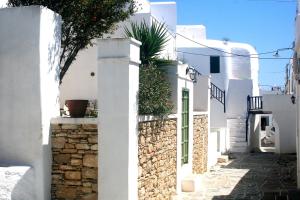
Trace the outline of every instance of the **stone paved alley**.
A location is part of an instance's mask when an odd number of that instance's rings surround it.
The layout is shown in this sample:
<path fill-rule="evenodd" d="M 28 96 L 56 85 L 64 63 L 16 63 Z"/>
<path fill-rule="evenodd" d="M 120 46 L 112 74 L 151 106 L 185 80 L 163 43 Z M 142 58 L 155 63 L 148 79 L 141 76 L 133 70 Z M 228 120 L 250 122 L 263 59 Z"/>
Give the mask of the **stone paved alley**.
<path fill-rule="evenodd" d="M 252 153 L 250 154 L 237 154 L 231 155 L 232 158 L 228 163 L 221 165 L 220 164 L 214 167 L 211 171 L 201 175 L 201 188 L 197 188 L 197 191 L 193 193 L 184 193 L 179 197 L 173 198 L 177 200 L 257 200 L 261 199 L 266 200 L 284 199 L 293 200 L 300 200 L 299 192 L 296 189 L 296 155 L 278 155 L 271 153 Z"/>

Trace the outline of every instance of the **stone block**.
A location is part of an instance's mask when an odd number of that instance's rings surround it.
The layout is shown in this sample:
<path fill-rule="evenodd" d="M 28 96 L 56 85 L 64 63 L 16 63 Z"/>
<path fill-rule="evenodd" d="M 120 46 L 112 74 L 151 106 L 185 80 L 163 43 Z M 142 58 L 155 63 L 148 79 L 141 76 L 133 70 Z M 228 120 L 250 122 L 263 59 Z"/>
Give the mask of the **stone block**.
<path fill-rule="evenodd" d="M 66 185 L 74 186 L 78 186 L 82 185 L 82 182 L 81 181 L 77 181 L 65 180 L 64 183 Z"/>
<path fill-rule="evenodd" d="M 93 194 L 88 194 L 82 197 L 82 200 L 97 200 L 97 193 L 91 193 Z"/>
<path fill-rule="evenodd" d="M 65 164 L 69 163 L 71 158 L 70 154 L 57 154 L 59 155 L 54 155 L 53 157 L 54 163 L 61 164 Z"/>
<path fill-rule="evenodd" d="M 62 124 L 61 128 L 64 129 L 72 130 L 77 129 L 81 126 L 80 125 L 74 124 Z"/>
<path fill-rule="evenodd" d="M 91 144 L 97 144 L 98 142 L 98 137 L 94 135 L 93 136 L 89 136 L 88 138 L 88 142 Z"/>
<path fill-rule="evenodd" d="M 77 195 L 77 191 L 76 188 L 72 187 L 62 186 L 57 186 L 56 196 L 59 200 L 59 198 L 66 199 L 75 199 Z"/>
<path fill-rule="evenodd" d="M 65 143 L 65 144 L 64 148 L 69 149 L 74 149 L 75 147 L 75 145 L 73 144 Z"/>
<path fill-rule="evenodd" d="M 98 171 L 96 167 L 96 169 L 94 168 L 83 168 L 82 171 L 82 177 L 84 178 L 93 179 L 97 179 Z"/>
<path fill-rule="evenodd" d="M 92 190 L 93 192 L 97 192 L 98 190 L 98 184 L 92 184 Z"/>
<path fill-rule="evenodd" d="M 92 188 L 90 187 L 82 187 L 81 190 L 83 193 L 92 193 Z"/>
<path fill-rule="evenodd" d="M 64 148 L 65 142 L 66 144 L 66 139 L 63 137 L 55 137 L 57 138 L 52 138 L 52 148 Z"/>
<path fill-rule="evenodd" d="M 93 145 L 91 146 L 91 150 L 97 151 L 98 149 L 98 144 Z"/>
<path fill-rule="evenodd" d="M 97 130 L 97 124 L 83 124 L 82 127 L 83 129 L 92 130 Z"/>
<path fill-rule="evenodd" d="M 77 153 L 77 150 L 75 149 L 64 149 L 63 148 L 62 153 Z"/>
<path fill-rule="evenodd" d="M 83 166 L 90 167 L 98 167 L 98 161 L 97 163 L 98 157 L 99 156 L 92 154 L 87 154 L 89 155 L 84 155 L 83 160 Z"/>
<path fill-rule="evenodd" d="M 75 166 L 79 166 L 82 165 L 82 160 L 80 159 L 71 159 L 71 165 Z"/>
<path fill-rule="evenodd" d="M 65 174 L 65 178 L 71 180 L 81 180 L 81 172 L 77 171 L 66 171 Z"/>
<path fill-rule="evenodd" d="M 90 146 L 87 144 L 76 144 L 76 149 L 86 150 L 90 149 Z"/>

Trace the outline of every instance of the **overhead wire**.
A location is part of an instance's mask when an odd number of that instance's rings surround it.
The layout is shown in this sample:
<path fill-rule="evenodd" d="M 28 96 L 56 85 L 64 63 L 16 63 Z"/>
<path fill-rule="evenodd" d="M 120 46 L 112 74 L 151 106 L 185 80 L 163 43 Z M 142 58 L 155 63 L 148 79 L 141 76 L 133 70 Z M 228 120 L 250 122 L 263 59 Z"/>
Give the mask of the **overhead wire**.
<path fill-rule="evenodd" d="M 275 53 L 278 54 L 279 51 L 289 50 L 293 50 L 293 47 L 280 48 L 275 50 L 265 52 L 254 54 L 249 54 L 245 55 L 241 54 L 238 54 L 213 47 L 210 46 L 196 41 L 186 36 L 176 32 L 175 33 L 170 30 L 168 29 L 170 28 L 166 28 L 167 32 L 176 40 L 176 36 L 184 37 L 183 38 L 201 46 L 206 47 L 213 50 L 224 53 L 230 55 L 228 56 L 222 55 L 219 57 L 234 57 L 236 56 L 250 58 L 256 58 L 262 60 L 285 60 L 290 59 L 292 58 L 274 57 L 258 57 L 259 55 L 263 55 Z M 177 52 L 194 55 L 205 56 L 212 56 L 212 55 L 197 53 L 181 51 L 176 48 L 175 49 L 176 53 Z M 161 24 L 161 25 L 165 25 L 165 23 L 162 23 L 153 16 L 151 14 L 152 20 L 153 18 L 155 22 Z"/>

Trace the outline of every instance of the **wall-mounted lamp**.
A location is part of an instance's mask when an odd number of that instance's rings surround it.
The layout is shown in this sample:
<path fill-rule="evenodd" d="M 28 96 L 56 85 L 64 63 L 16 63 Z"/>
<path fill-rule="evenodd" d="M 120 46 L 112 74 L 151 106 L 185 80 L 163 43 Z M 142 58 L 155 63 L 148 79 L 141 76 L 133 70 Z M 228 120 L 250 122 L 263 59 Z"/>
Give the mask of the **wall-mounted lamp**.
<path fill-rule="evenodd" d="M 186 74 L 189 74 L 190 79 L 194 82 L 192 83 L 196 83 L 197 81 L 197 77 L 198 75 L 202 75 L 201 73 L 197 71 L 194 67 L 188 66 L 186 69 Z"/>
<path fill-rule="evenodd" d="M 293 95 L 292 94 L 291 99 L 292 103 L 295 104 L 296 103 L 295 100 L 296 102 L 296 97 Z"/>

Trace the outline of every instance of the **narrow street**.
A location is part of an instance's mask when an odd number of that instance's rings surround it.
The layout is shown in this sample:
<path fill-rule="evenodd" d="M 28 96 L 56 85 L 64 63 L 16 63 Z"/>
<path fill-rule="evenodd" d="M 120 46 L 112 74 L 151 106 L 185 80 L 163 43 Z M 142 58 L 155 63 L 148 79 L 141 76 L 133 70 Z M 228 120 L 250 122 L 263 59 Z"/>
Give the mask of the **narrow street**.
<path fill-rule="evenodd" d="M 261 199 L 266 200 L 284 199 L 293 200 L 300 199 L 300 193 L 296 189 L 296 155 L 278 155 L 270 153 L 253 153 L 249 154 L 237 154 L 231 155 L 232 159 L 226 164 L 216 166 L 210 171 L 201 176 L 201 188 L 197 188 L 197 192 L 193 193 L 185 193 L 174 199 L 187 200 L 257 200 Z"/>

